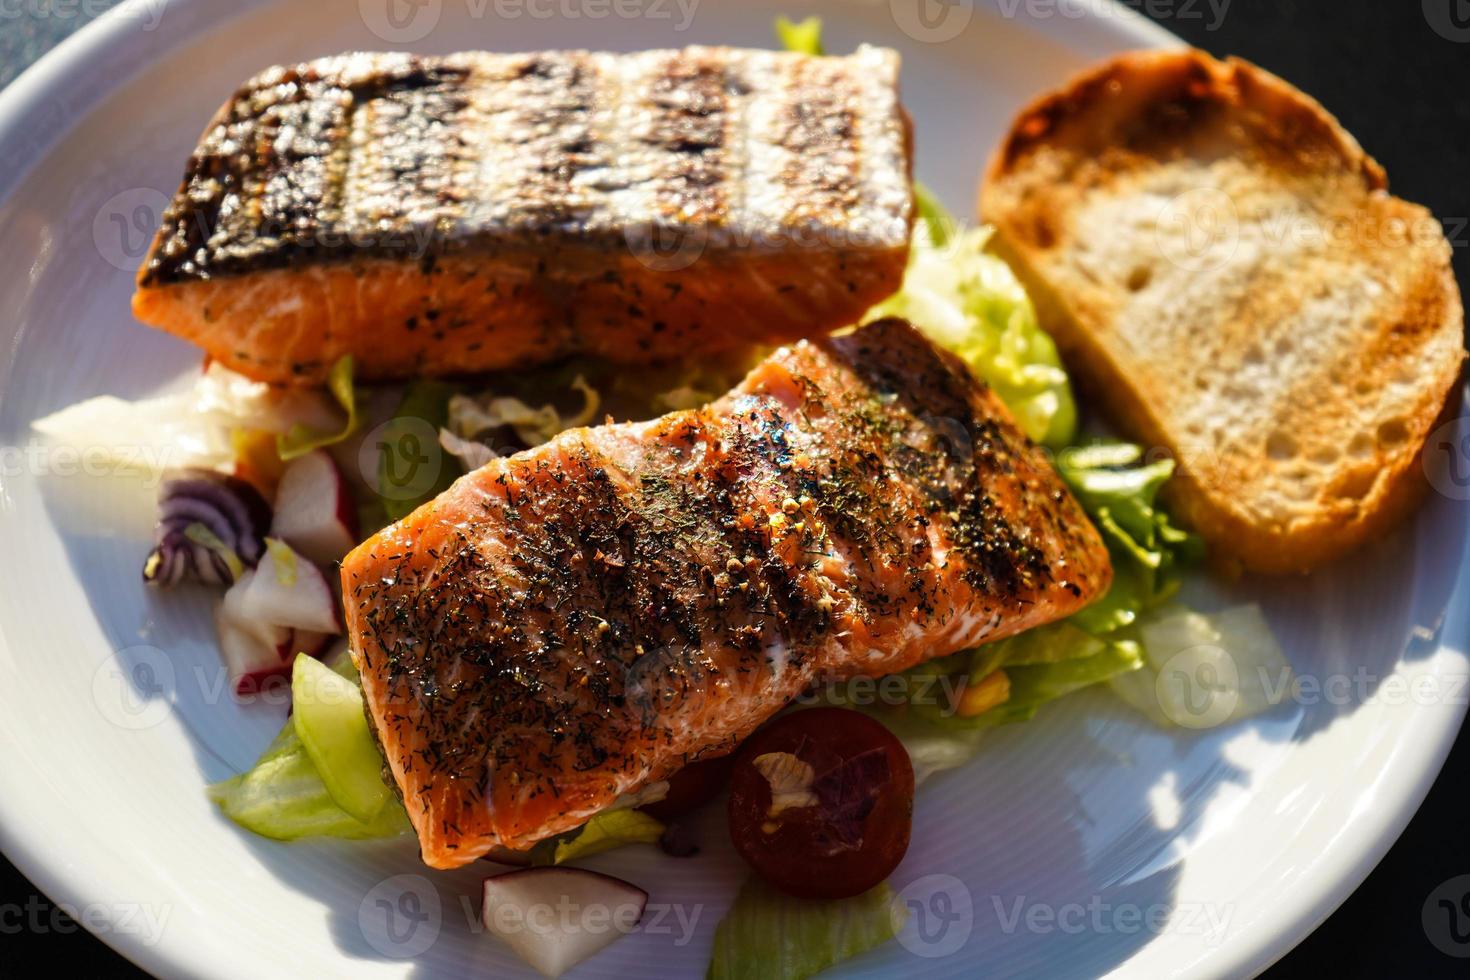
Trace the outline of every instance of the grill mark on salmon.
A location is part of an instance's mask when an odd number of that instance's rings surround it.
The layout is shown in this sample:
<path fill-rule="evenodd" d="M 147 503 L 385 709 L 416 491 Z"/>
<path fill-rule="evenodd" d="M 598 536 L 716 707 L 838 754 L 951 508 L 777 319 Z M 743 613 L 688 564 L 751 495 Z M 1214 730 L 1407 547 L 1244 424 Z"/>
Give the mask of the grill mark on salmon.
<path fill-rule="evenodd" d="M 788 153 L 788 163 L 782 175 L 783 182 L 811 188 L 812 193 L 796 203 L 793 224 L 820 222 L 822 213 L 854 207 L 859 199 L 858 161 L 860 154 L 857 144 L 856 113 L 843 87 L 822 62 L 813 60 L 794 65 L 797 83 L 805 97 L 783 106 L 781 145 Z"/>
<path fill-rule="evenodd" d="M 457 867 L 498 846 L 520 848 L 578 825 L 616 800 L 702 756 L 723 754 L 798 694 L 820 680 L 882 675 L 1066 616 L 1106 591 L 1112 575 L 1104 544 L 1040 451 L 1026 440 L 992 392 L 903 321 L 887 319 L 846 335 L 779 349 L 714 405 L 649 421 L 572 430 L 535 449 L 492 462 L 349 554 L 342 568 L 349 637 L 371 719 L 430 866 Z"/>
<path fill-rule="evenodd" d="M 718 227 L 729 220 L 728 173 L 725 165 L 727 110 L 725 92 L 731 81 L 720 62 L 701 56 L 687 58 L 671 55 L 663 63 L 651 86 L 649 126 L 641 136 L 642 141 L 670 159 L 672 164 L 658 185 L 654 211 L 665 220 Z"/>
<path fill-rule="evenodd" d="M 693 344 L 709 352 L 818 334 L 849 324 L 900 284 L 913 217 L 909 125 L 897 98 L 897 56 L 871 47 L 841 58 L 698 47 L 627 55 L 581 52 L 428 56 L 352 54 L 268 71 L 247 83 L 219 112 L 201 139 L 139 276 L 133 307 L 140 320 L 195 342 L 232 369 L 269 382 L 319 383 L 338 357 L 353 354 L 363 379 L 464 374 L 587 354 L 630 364 L 674 356 Z"/>

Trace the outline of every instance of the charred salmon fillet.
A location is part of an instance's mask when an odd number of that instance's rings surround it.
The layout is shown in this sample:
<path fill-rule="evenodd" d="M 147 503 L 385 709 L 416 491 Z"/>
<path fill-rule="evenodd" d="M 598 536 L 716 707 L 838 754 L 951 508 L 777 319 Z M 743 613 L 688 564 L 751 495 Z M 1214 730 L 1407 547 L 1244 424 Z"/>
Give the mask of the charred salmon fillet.
<path fill-rule="evenodd" d="M 526 365 L 578 353 L 631 363 L 667 358 L 692 346 L 708 351 L 817 335 L 853 322 L 901 283 L 913 217 L 910 126 L 897 96 L 898 55 L 868 46 L 845 58 L 696 46 L 623 55 L 580 51 L 419 57 L 403 54 L 350 54 L 267 71 L 245 84 L 219 111 L 203 135 L 137 278 L 132 310 L 141 321 L 194 342 L 227 367 L 261 381 L 319 383 L 340 356 L 352 354 L 363 379 L 459 374 Z"/>
<path fill-rule="evenodd" d="M 723 754 L 817 681 L 884 674 L 1064 617 L 1100 595 L 1111 582 L 1111 566 L 1099 536 L 1040 451 L 1026 440 L 997 398 L 954 357 L 940 351 L 903 320 L 884 320 L 849 334 L 779 349 L 718 402 L 651 421 L 570 430 L 537 448 L 491 462 L 347 556 L 342 571 L 349 633 L 371 719 L 429 865 L 443 869 L 468 863 L 497 845 L 520 848 L 580 824 L 618 799 L 702 756 Z"/>

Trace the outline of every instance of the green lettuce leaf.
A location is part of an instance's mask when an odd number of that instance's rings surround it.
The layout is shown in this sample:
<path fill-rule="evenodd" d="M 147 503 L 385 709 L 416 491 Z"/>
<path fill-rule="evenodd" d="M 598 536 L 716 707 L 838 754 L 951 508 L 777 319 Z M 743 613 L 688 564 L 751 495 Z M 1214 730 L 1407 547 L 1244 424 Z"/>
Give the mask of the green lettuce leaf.
<path fill-rule="evenodd" d="M 632 843 L 656 843 L 664 831 L 665 825 L 647 814 L 631 808 L 602 811 L 593 816 L 575 836 L 558 842 L 552 855 L 544 863 L 559 864 L 590 856 Z"/>
<path fill-rule="evenodd" d="M 393 837 L 410 831 L 407 816 L 396 798 L 389 801 L 369 824 L 360 822 L 336 805 L 296 733 L 290 721 L 249 771 L 208 787 L 208 795 L 231 820 L 260 836 L 287 841 L 306 837 L 321 836 L 355 839 Z"/>
<path fill-rule="evenodd" d="M 1137 643 L 1127 640 L 1103 640 L 1064 621 L 913 668 L 905 675 L 911 682 L 909 711 L 916 717 L 947 730 L 979 729 L 1030 719 L 1042 705 L 1077 690 L 1139 668 L 1144 660 Z M 1000 703 L 977 714 L 965 715 L 964 691 L 1002 670 L 1008 695 Z"/>
<path fill-rule="evenodd" d="M 822 39 L 822 19 L 817 16 L 810 16 L 799 22 L 794 22 L 782 15 L 776 17 L 774 25 L 775 34 L 783 49 L 792 52 L 811 55 L 825 55 Z"/>
<path fill-rule="evenodd" d="M 1133 624 L 1141 614 L 1162 604 L 1178 590 L 1180 569 L 1203 556 L 1201 540 L 1173 525 L 1166 511 L 1156 502 L 1159 492 L 1176 468 L 1172 459 L 1144 462 L 1141 447 L 1121 442 L 1099 442 L 1065 449 L 1056 459 L 1059 473 L 1102 533 L 1114 565 L 1114 581 L 1107 595 L 1070 618 L 1073 625 L 1100 636 Z"/>
<path fill-rule="evenodd" d="M 297 733 L 291 719 L 250 770 L 207 787 L 207 794 L 233 822 L 259 835 L 285 841 L 318 836 L 358 839 L 395 837 L 412 831 L 406 813 L 396 797 L 390 799 L 371 822 L 362 823 L 336 805 Z M 327 658 L 328 667 L 357 684 L 360 680 L 352 660 L 344 653 Z"/>
<path fill-rule="evenodd" d="M 354 361 L 351 355 L 345 355 L 332 366 L 328 376 L 327 386 L 334 398 L 346 413 L 345 427 L 339 432 L 320 432 L 300 423 L 293 424 L 288 431 L 278 436 L 277 449 L 280 459 L 288 461 L 303 455 L 315 449 L 335 444 L 348 438 L 358 427 L 357 401 L 354 385 Z"/>
<path fill-rule="evenodd" d="M 926 245 L 937 248 L 945 248 L 960 230 L 958 223 L 932 192 L 920 182 L 915 181 L 913 188 L 920 231 L 926 236 Z"/>
<path fill-rule="evenodd" d="M 977 717 L 989 720 L 991 725 L 1028 721 L 1044 704 L 1085 688 L 1137 670 L 1144 664 L 1143 654 L 1139 644 L 1128 640 L 1102 642 L 1095 653 L 1054 663 L 1026 665 L 1005 668 L 1010 684 L 1010 698 L 1003 704 Z"/>
<path fill-rule="evenodd" d="M 716 930 L 711 962 L 707 972 L 707 980 L 801 980 L 885 943 L 897 935 L 904 922 L 903 911 L 885 883 L 861 895 L 843 900 L 811 901 L 790 897 L 751 875 L 741 889 L 734 903 Z"/>

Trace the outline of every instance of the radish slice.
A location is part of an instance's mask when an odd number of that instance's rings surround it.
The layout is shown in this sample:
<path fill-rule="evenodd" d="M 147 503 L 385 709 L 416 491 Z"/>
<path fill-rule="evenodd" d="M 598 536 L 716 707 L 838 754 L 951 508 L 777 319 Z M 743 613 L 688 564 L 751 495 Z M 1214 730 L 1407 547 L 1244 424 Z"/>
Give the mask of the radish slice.
<path fill-rule="evenodd" d="M 258 690 L 270 678 L 288 675 L 290 665 L 282 650 L 290 645 L 294 630 L 262 622 L 246 615 L 241 602 L 256 572 L 248 569 L 237 582 L 228 589 L 216 610 L 215 621 L 222 656 L 236 693 Z"/>
<path fill-rule="evenodd" d="M 355 509 L 345 480 L 336 462 L 326 451 L 317 449 L 291 461 L 284 469 L 278 487 L 270 533 L 313 561 L 326 566 L 339 561 L 358 541 Z"/>
<path fill-rule="evenodd" d="M 319 633 L 338 634 L 342 632 L 337 600 L 321 570 L 313 563 L 277 539 L 267 538 L 265 553 L 254 573 L 241 579 L 242 592 L 238 599 L 240 618 L 245 621 Z"/>
<path fill-rule="evenodd" d="M 525 962 L 547 977 L 557 977 L 635 928 L 649 899 L 645 891 L 621 879 L 582 869 L 563 867 L 538 867 L 496 875 L 485 880 L 482 919 L 486 929 L 507 943 Z"/>
<path fill-rule="evenodd" d="M 278 635 L 279 640 L 248 627 L 235 619 L 227 603 L 221 602 L 215 612 L 215 623 L 220 650 L 235 693 L 245 693 L 258 690 L 269 678 L 286 675 L 289 671 L 289 663 L 283 659 L 280 650 L 291 634 L 290 629 L 268 628 L 270 633 Z"/>

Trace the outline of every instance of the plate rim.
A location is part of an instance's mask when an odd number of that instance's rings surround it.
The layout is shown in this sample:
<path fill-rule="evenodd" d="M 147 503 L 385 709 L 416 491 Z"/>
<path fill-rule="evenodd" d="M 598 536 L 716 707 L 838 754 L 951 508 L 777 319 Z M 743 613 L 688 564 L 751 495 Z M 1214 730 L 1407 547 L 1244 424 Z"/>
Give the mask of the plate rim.
<path fill-rule="evenodd" d="M 128 0 L 70 34 L 0 90 L 0 147 L 17 138 L 17 131 L 41 105 L 66 93 L 65 116 L 43 139 L 29 139 L 0 188 L 0 204 L 8 200 L 15 190 L 107 93 L 99 85 L 86 92 L 78 68 L 105 52 L 134 52 L 133 71 L 118 81 L 122 83 L 176 45 L 265 4 L 267 0 L 245 0 L 211 11 L 209 0 Z M 1352 824 L 1351 843 L 1337 842 L 1335 866 L 1316 861 L 1281 903 L 1288 912 L 1237 937 L 1211 966 L 1225 975 L 1256 976 L 1293 949 L 1352 895 L 1400 837 L 1441 772 L 1462 727 L 1469 705 L 1441 703 L 1430 708 L 1439 715 L 1434 743 L 1401 760 L 1404 746 L 1395 747 L 1394 760 L 1410 764 L 1393 773 L 1400 805 L 1389 812 L 1375 809 Z M 7 794 L 0 794 L 0 851 L 55 905 L 109 905 L 83 870 L 48 857 L 45 838 Z M 1117 0 L 1094 0 L 1078 4 L 1086 15 L 1077 19 L 1057 18 L 1042 30 L 1063 36 L 1083 25 L 1138 47 L 1174 47 L 1183 43 L 1176 35 Z M 147 943 L 143 937 L 119 929 L 91 929 L 84 920 L 81 925 L 132 964 L 157 975 L 203 974 L 220 964 L 193 957 L 188 939 Z M 1440 635 L 1458 622 L 1470 626 L 1470 540 L 1467 536 Z M 150 6 L 180 26 L 153 33 L 154 43 L 124 15 Z M 28 767 L 31 760 L 0 757 L 0 768 L 15 777 L 15 767 Z M 11 646 L 0 631 L 0 650 L 10 654 Z M 980 0 L 984 7 L 994 7 L 997 0 Z M 1113 969 L 1126 969 L 1126 960 Z"/>

